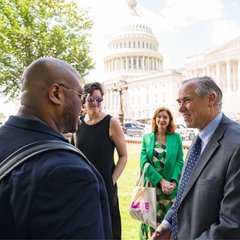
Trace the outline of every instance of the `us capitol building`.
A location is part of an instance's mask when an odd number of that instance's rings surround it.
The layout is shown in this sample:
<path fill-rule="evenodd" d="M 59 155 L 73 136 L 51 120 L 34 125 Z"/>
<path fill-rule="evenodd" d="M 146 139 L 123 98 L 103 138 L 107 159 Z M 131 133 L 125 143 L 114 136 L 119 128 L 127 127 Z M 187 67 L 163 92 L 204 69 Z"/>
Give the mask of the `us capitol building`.
<path fill-rule="evenodd" d="M 240 119 L 240 111 L 237 105 L 240 101 L 240 37 L 239 37 L 216 48 L 207 51 L 199 55 L 186 58 L 185 67 L 180 69 L 163 70 L 163 64 L 164 58 L 158 50 L 159 43 L 152 31 L 151 27 L 146 24 L 137 12 L 137 4 L 136 0 L 127 0 L 129 13 L 124 19 L 121 26 L 108 43 L 108 52 L 104 59 L 104 63 L 106 74 L 104 81 L 105 95 L 104 107 L 106 112 L 118 118 L 124 113 L 124 119 L 134 119 L 138 120 L 151 119 L 156 108 L 160 106 L 168 106 L 176 118 L 180 116 L 178 112 L 178 105 L 176 101 L 178 90 L 182 81 L 189 78 L 208 75 L 215 80 L 222 90 L 224 95 L 223 104 L 223 111 L 229 116 L 235 118 Z"/>

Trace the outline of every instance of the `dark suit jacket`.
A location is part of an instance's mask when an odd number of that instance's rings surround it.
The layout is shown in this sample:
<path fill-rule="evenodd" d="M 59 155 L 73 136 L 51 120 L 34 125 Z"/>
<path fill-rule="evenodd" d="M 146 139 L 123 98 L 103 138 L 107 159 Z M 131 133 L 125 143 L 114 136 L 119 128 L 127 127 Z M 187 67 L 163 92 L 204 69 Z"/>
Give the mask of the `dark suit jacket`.
<path fill-rule="evenodd" d="M 65 239 L 111 239 L 111 227 L 108 203 L 107 198 L 106 189 L 102 178 L 95 168 L 78 155 L 74 153 L 62 150 L 58 150 L 44 153 L 30 159 L 25 163 L 19 166 L 0 182 L 0 238 L 3 239 L 32 239 L 36 238 L 45 239 L 54 239 L 58 238 Z M 33 141 L 49 139 L 55 140 L 66 141 L 62 135 L 40 122 L 11 116 L 4 126 L 0 128 L 0 162 L 15 150 L 24 145 Z"/>
<path fill-rule="evenodd" d="M 210 239 L 240 239 L 240 125 L 232 121 L 224 115 L 222 120 L 202 153 L 193 171 L 188 184 L 183 195 L 178 211 L 178 240 L 189 239 L 199 239 L 203 240 Z M 172 208 L 164 218 L 171 223 Z"/>

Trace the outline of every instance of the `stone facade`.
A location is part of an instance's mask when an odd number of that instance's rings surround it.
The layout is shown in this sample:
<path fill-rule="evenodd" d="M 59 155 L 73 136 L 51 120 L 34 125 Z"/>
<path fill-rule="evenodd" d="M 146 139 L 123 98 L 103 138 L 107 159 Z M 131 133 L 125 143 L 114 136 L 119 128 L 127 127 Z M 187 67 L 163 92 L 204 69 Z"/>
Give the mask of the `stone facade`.
<path fill-rule="evenodd" d="M 201 55 L 189 57 L 186 60 L 185 70 L 182 72 L 184 78 L 191 78 L 197 76 L 202 76 L 206 75 L 210 77 L 215 80 L 222 90 L 224 95 L 223 104 L 223 110 L 226 114 L 230 115 L 234 115 L 239 121 L 240 112 L 238 109 L 238 104 L 240 101 L 240 37 L 239 37 L 228 42 L 223 45 L 205 52 Z"/>

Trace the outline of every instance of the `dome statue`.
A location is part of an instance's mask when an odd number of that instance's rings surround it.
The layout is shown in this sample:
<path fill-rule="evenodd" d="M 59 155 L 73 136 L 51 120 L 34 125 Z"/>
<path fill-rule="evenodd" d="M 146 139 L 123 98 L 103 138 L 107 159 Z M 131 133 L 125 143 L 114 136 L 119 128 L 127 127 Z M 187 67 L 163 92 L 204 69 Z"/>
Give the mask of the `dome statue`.
<path fill-rule="evenodd" d="M 161 72 L 163 68 L 163 57 L 158 51 L 159 42 L 153 34 L 151 27 L 138 15 L 137 10 L 137 0 L 127 0 L 128 4 L 129 14 L 123 17 L 123 20 L 119 28 L 117 28 L 117 32 L 113 35 L 108 43 L 108 52 L 104 60 L 105 68 L 108 73 L 113 74 L 119 74 L 135 76 L 138 75 Z"/>

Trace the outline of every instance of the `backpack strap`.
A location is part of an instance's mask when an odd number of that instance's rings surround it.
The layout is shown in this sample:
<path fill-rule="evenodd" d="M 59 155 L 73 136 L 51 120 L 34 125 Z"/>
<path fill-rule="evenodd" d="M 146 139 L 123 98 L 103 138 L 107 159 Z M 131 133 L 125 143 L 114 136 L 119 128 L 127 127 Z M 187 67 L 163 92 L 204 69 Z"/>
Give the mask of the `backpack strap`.
<path fill-rule="evenodd" d="M 41 140 L 43 141 L 38 141 L 28 144 L 17 150 L 10 155 L 6 158 L 0 163 L 0 181 L 15 168 L 19 165 L 36 155 L 46 152 L 54 150 L 64 150 L 74 152 L 83 157 L 85 161 L 89 164 L 90 164 L 89 160 L 86 157 L 79 149 L 68 143 L 62 141 L 54 140 Z"/>

